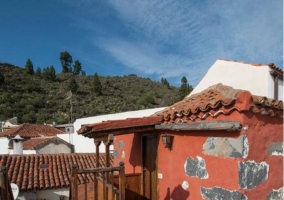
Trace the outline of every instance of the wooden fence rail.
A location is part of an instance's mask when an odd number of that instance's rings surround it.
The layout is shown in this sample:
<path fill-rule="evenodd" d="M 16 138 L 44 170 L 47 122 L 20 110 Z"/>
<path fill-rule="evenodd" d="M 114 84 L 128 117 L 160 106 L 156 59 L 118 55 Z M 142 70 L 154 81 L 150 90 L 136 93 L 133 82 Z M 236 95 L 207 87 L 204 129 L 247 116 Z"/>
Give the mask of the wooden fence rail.
<path fill-rule="evenodd" d="M 87 200 L 91 199 L 98 200 L 125 200 L 125 170 L 124 163 L 120 162 L 118 167 L 107 167 L 103 168 L 85 169 L 80 169 L 75 165 L 72 166 L 70 181 L 70 200 L 76 200 L 83 199 Z M 84 197 L 86 198 L 79 197 L 78 184 L 78 175 L 81 174 L 83 178 L 84 182 Z M 89 195 L 89 191 L 90 183 L 87 183 L 87 176 L 91 174 L 95 175 L 94 176 L 94 181 L 92 189 L 93 195 Z M 118 172 L 118 190 L 114 185 L 114 174 Z"/>

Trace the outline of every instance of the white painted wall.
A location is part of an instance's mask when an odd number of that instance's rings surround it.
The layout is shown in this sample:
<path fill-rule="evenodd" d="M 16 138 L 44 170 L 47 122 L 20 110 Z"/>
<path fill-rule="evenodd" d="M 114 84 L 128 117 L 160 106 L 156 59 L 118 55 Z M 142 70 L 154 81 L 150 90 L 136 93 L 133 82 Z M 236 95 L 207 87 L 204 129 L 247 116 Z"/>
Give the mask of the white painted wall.
<path fill-rule="evenodd" d="M 60 189 L 54 189 L 38 190 L 35 192 L 20 192 L 17 198 L 17 200 L 53 200 L 60 200 L 60 195 L 62 195 L 64 196 L 64 200 L 68 200 L 69 198 L 69 188 L 64 188 Z"/>
<path fill-rule="evenodd" d="M 271 69 L 268 65 L 256 66 L 251 64 L 239 62 L 222 60 L 217 60 L 211 67 L 206 74 L 199 83 L 194 89 L 189 96 L 200 92 L 204 90 L 213 85 L 220 83 L 233 87 L 235 89 L 241 89 L 250 91 L 253 95 L 265 96 L 271 98 L 275 98 L 273 93 L 274 89 L 274 84 L 272 76 L 270 74 Z M 283 83 L 279 82 L 279 89 L 281 88 L 281 93 L 283 94 Z M 283 95 L 281 96 L 281 100 L 283 100 Z"/>
<path fill-rule="evenodd" d="M 23 154 L 36 154 L 36 150 L 23 150 Z M 13 155 L 11 154 L 14 154 L 14 152 L 12 148 L 9 153 L 9 154 Z"/>
<path fill-rule="evenodd" d="M 131 118 L 146 117 L 164 109 L 166 108 L 164 107 L 160 108 L 148 109 L 143 110 L 124 112 L 112 114 L 103 115 L 85 118 L 76 119 L 74 123 L 74 127 L 75 133 L 73 134 L 62 134 L 56 135 L 59 137 L 72 144 L 74 144 L 76 153 L 86 153 L 90 152 L 91 153 L 95 152 L 95 146 L 93 140 L 94 139 L 87 138 L 81 135 L 78 135 L 77 132 L 81 127 L 81 126 L 94 123 L 98 123 L 103 121 L 112 120 L 117 120 Z M 100 146 L 100 152 L 105 152 L 105 147 L 102 143 Z"/>
<path fill-rule="evenodd" d="M 4 137 L 1 137 L 0 140 L 0 154 L 9 154 L 10 149 L 9 151 L 8 146 L 9 141 L 8 138 Z"/>
<path fill-rule="evenodd" d="M 60 189 L 56 189 L 42 190 L 38 190 L 36 193 L 37 199 L 56 200 L 60 200 L 60 195 L 63 195 L 64 196 L 64 200 L 69 200 L 69 188 L 64 188 Z"/>
<path fill-rule="evenodd" d="M 281 99 L 283 102 L 284 97 L 283 99 L 283 81 L 282 80 L 278 80 L 279 83 L 278 88 L 278 99 Z"/>

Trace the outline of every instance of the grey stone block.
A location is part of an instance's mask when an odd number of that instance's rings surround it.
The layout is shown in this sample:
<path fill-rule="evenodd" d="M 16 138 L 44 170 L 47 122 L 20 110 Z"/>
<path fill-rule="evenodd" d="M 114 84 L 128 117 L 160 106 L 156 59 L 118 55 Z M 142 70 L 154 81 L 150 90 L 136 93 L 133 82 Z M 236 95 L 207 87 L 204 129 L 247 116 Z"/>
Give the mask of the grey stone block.
<path fill-rule="evenodd" d="M 267 200 L 283 200 L 284 198 L 284 192 L 283 187 L 277 190 L 272 190 L 268 195 L 266 199 Z"/>
<path fill-rule="evenodd" d="M 119 141 L 118 144 L 119 149 L 120 148 L 124 148 L 124 142 L 123 141 Z"/>
<path fill-rule="evenodd" d="M 196 159 L 192 158 L 193 157 L 188 157 L 186 161 L 184 166 L 186 175 L 188 176 L 192 176 L 197 177 L 201 179 L 207 179 L 209 177 L 207 172 L 205 163 L 204 159 L 198 156 L 197 155 Z"/>
<path fill-rule="evenodd" d="M 117 150 L 113 150 L 113 155 L 115 158 L 119 157 L 119 151 Z"/>
<path fill-rule="evenodd" d="M 241 188 L 247 189 L 251 189 L 255 187 L 261 183 L 266 181 L 268 177 L 269 167 L 269 165 L 265 162 L 257 163 L 254 161 L 248 161 L 246 162 L 239 162 L 238 169 L 239 167 L 239 184 Z"/>
<path fill-rule="evenodd" d="M 233 191 L 227 190 L 223 188 L 218 187 L 208 188 L 201 187 L 201 194 L 203 199 L 216 200 L 247 200 L 247 197 L 243 194 L 235 190 Z"/>
<path fill-rule="evenodd" d="M 280 142 L 271 142 L 268 147 L 267 154 L 268 156 L 275 155 L 281 155 L 282 157 L 283 153 L 283 141 L 278 141 Z"/>
<path fill-rule="evenodd" d="M 247 137 L 246 135 L 242 135 L 235 139 L 234 138 L 222 137 L 209 137 L 203 145 L 203 153 L 207 155 L 217 156 L 222 157 L 245 158 L 246 158 L 248 154 L 249 148 Z"/>

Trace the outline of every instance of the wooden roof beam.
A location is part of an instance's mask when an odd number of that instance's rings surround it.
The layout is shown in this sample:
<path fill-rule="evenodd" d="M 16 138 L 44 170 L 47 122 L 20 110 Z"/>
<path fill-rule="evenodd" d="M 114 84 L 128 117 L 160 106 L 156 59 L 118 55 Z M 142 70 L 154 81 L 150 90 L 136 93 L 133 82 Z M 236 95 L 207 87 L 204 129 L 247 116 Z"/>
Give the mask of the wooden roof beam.
<path fill-rule="evenodd" d="M 160 130 L 165 130 L 184 131 L 204 131 L 209 130 L 215 131 L 219 130 L 234 131 L 240 131 L 242 128 L 242 126 L 240 122 L 238 121 L 200 121 L 202 122 L 183 123 L 178 124 L 178 123 L 169 124 L 159 125 L 155 125 L 155 129 Z"/>

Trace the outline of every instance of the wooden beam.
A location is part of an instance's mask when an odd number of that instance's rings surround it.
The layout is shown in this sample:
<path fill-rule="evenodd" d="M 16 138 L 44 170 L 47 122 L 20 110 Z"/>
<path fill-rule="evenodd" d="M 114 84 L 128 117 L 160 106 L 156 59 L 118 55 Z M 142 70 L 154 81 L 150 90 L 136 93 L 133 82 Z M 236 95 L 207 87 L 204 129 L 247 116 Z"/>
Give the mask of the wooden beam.
<path fill-rule="evenodd" d="M 192 130 L 198 131 L 213 130 L 211 131 L 217 130 L 236 131 L 240 131 L 242 127 L 241 123 L 238 121 L 200 121 L 202 122 L 183 123 L 177 124 L 177 123 L 161 125 L 157 125 L 154 127 L 158 130 L 165 130 L 184 131 L 194 131 Z"/>
<path fill-rule="evenodd" d="M 155 126 L 153 125 L 150 126 L 136 127 L 123 128 L 119 129 L 113 129 L 101 131 L 91 131 L 83 135 L 85 137 L 87 137 L 97 139 L 97 138 L 99 139 L 107 137 L 109 134 L 113 134 L 114 136 L 119 135 L 131 134 L 132 133 L 146 132 L 155 130 Z"/>

